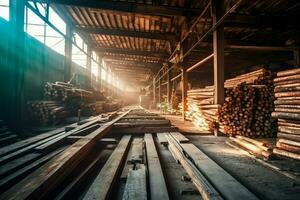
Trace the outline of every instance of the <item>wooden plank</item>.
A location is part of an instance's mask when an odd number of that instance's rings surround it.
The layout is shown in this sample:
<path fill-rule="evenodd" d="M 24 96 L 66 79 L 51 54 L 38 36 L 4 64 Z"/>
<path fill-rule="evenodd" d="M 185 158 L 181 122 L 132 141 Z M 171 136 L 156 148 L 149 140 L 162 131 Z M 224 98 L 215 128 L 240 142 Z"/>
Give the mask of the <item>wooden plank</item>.
<path fill-rule="evenodd" d="M 223 199 L 220 195 L 215 189 L 208 181 L 199 171 L 189 159 L 183 153 L 181 148 L 178 148 L 178 144 L 176 140 L 168 134 L 166 136 L 169 143 L 168 147 L 175 160 L 180 162 L 180 163 L 190 177 L 191 177 L 192 181 L 200 193 L 203 200 L 221 200 Z"/>
<path fill-rule="evenodd" d="M 57 200 L 64 199 L 72 199 L 70 198 L 74 197 L 74 193 L 76 193 L 76 190 L 81 190 L 81 186 L 85 183 L 82 182 L 85 182 L 85 179 L 89 179 L 89 174 L 94 170 L 95 170 L 99 163 L 103 163 L 104 165 L 106 158 L 107 160 L 108 154 L 112 151 L 110 150 L 103 150 L 96 158 L 88 167 L 84 169 L 85 170 L 71 182 L 55 199 Z"/>
<path fill-rule="evenodd" d="M 101 138 L 107 133 L 109 132 L 113 124 L 130 111 L 128 111 L 123 114 L 115 119 L 102 125 L 101 127 L 77 142 L 58 155 L 49 162 L 38 169 L 6 192 L 0 195 L 0 199 L 45 199 L 50 192 L 58 185 L 63 181 L 65 177 L 69 175 L 80 162 L 89 152 L 97 142 Z"/>
<path fill-rule="evenodd" d="M 121 119 L 126 120 L 139 119 L 137 120 L 142 119 L 140 120 L 145 119 L 150 119 L 148 120 L 152 119 L 161 120 L 165 119 L 164 117 L 160 116 L 145 116 L 137 115 L 134 115 L 130 116 L 126 116 Z"/>
<path fill-rule="evenodd" d="M 63 132 L 58 134 L 57 134 L 53 136 L 32 144 L 30 145 L 15 151 L 9 154 L 5 155 L 1 157 L 0 158 L 0 164 L 2 164 L 11 160 L 14 158 L 19 157 L 25 154 L 34 148 L 44 143 L 52 140 L 65 134 L 65 132 Z"/>
<path fill-rule="evenodd" d="M 225 199 L 238 199 L 257 200 L 258 198 L 251 192 L 234 178 L 227 172 L 223 169 L 207 156 L 199 149 L 194 145 L 190 143 L 179 144 L 183 150 L 193 161 L 202 174 L 208 179 L 221 194 Z"/>
<path fill-rule="evenodd" d="M 30 153 L 12 161 L 0 166 L 0 178 L 3 177 L 8 174 L 13 172 L 27 164 L 35 159 L 36 159 L 42 155 L 38 153 Z"/>
<path fill-rule="evenodd" d="M 189 139 L 185 137 L 185 136 L 178 132 L 170 132 L 170 134 L 174 137 L 177 142 L 182 143 L 188 143 L 189 141 Z"/>
<path fill-rule="evenodd" d="M 134 138 L 134 139 L 131 146 L 131 155 L 129 160 L 128 161 L 128 162 L 133 164 L 138 163 L 143 163 L 143 142 L 142 138 Z"/>
<path fill-rule="evenodd" d="M 136 170 L 131 170 L 129 171 L 128 176 L 125 187 L 122 199 L 125 200 L 146 200 L 147 198 L 146 176 L 146 170 L 144 165 L 141 165 L 141 168 Z"/>
<path fill-rule="evenodd" d="M 145 132 L 149 133 L 166 132 L 171 132 L 178 131 L 178 128 L 176 127 L 171 126 L 157 127 L 147 127 L 139 126 L 141 127 L 136 127 L 124 128 L 114 127 L 111 132 L 113 134 L 119 135 L 122 134 L 144 134 Z"/>
<path fill-rule="evenodd" d="M 124 136 L 123 136 L 120 142 L 107 161 L 102 169 L 95 179 L 85 195 L 83 199 L 88 200 L 93 199 L 102 200 L 107 199 L 114 183 L 116 179 L 122 163 L 126 155 L 129 145 L 131 139 L 131 135 L 126 135 Z"/>
<path fill-rule="evenodd" d="M 44 156 L 24 167 L 12 173 L 8 176 L 0 180 L 0 191 L 2 191 L 2 192 L 12 186 L 14 183 L 23 178 L 30 173 L 35 170 L 40 166 L 47 162 L 48 161 L 56 155 L 62 151 L 62 149 L 57 149 L 57 150 L 49 154 Z M 18 197 L 21 198 L 23 197 Z M 0 199 L 2 199 L 1 197 Z"/>
<path fill-rule="evenodd" d="M 165 181 L 164 176 L 158 155 L 156 149 L 152 135 L 153 134 L 145 134 L 144 141 L 145 139 L 146 152 L 148 169 L 149 173 L 150 194 L 152 200 L 158 199 L 162 200 L 165 199 L 169 199 L 169 197 Z"/>
<path fill-rule="evenodd" d="M 22 141 L 18 142 L 15 143 L 0 149 L 0 156 L 4 155 L 10 152 L 15 151 L 21 148 L 29 145 L 36 142 L 47 138 L 62 132 L 64 131 L 64 128 L 60 128 L 60 129 L 53 130 L 30 138 Z"/>
<path fill-rule="evenodd" d="M 1 138 L 0 139 L 0 144 L 6 144 L 4 143 L 10 142 L 17 138 L 17 135 L 11 135 Z"/>
<path fill-rule="evenodd" d="M 157 136 L 159 143 L 164 145 L 168 144 L 167 138 L 165 137 L 166 133 L 157 133 Z"/>

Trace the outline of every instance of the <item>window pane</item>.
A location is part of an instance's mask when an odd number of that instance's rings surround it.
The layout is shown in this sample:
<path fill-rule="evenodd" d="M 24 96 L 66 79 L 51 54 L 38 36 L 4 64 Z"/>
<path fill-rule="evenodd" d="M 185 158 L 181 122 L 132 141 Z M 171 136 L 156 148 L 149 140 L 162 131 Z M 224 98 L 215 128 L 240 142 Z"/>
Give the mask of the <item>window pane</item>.
<path fill-rule="evenodd" d="M 0 0 L 0 17 L 1 17 L 8 21 L 9 19 L 9 0 Z"/>
<path fill-rule="evenodd" d="M 65 23 L 54 10 L 50 7 L 49 10 L 49 21 L 58 28 L 61 32 L 65 34 L 66 32 L 66 25 Z"/>

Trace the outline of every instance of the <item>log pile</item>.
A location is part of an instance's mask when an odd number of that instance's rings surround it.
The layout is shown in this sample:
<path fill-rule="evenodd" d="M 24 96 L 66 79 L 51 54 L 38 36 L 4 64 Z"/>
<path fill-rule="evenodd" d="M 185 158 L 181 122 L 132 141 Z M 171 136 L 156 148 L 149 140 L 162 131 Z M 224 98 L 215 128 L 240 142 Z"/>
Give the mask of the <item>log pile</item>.
<path fill-rule="evenodd" d="M 87 90 L 79 89 L 75 87 L 71 84 L 62 82 L 58 82 L 52 83 L 47 82 L 44 88 L 44 96 L 49 99 L 56 100 L 65 101 L 63 102 L 78 101 L 83 101 L 87 102 L 92 101 L 94 100 L 94 96 L 92 92 Z"/>
<path fill-rule="evenodd" d="M 26 103 L 28 104 L 28 110 L 31 117 L 31 119 L 33 119 L 38 122 L 45 124 L 55 123 L 60 121 L 64 118 L 70 115 L 70 110 L 66 108 L 64 104 L 58 101 L 30 101 Z"/>
<path fill-rule="evenodd" d="M 220 124 L 220 130 L 225 134 L 230 136 L 237 135 L 252 137 L 272 137 L 276 132 L 275 123 L 271 116 L 271 114 L 274 109 L 274 100 L 272 80 L 273 80 L 273 76 L 271 72 L 265 69 L 261 69 L 253 72 L 247 73 L 225 81 L 225 102 L 219 110 L 218 113 L 218 117 Z"/>
<path fill-rule="evenodd" d="M 300 160 L 300 69 L 291 69 L 293 70 L 288 70 L 277 73 L 277 77 L 274 79 L 274 83 L 275 87 L 274 90 L 276 99 L 275 102 L 275 110 L 271 115 L 278 120 L 277 125 L 278 123 L 278 140 L 276 144 L 276 148 L 273 150 L 275 154 Z"/>
<path fill-rule="evenodd" d="M 219 108 L 219 105 L 214 105 L 213 103 L 214 89 L 212 86 L 208 86 L 204 88 L 189 90 L 187 93 L 187 108 L 186 117 L 187 119 L 192 121 L 192 123 L 202 131 L 213 131 L 216 126 L 217 121 L 217 112 Z"/>

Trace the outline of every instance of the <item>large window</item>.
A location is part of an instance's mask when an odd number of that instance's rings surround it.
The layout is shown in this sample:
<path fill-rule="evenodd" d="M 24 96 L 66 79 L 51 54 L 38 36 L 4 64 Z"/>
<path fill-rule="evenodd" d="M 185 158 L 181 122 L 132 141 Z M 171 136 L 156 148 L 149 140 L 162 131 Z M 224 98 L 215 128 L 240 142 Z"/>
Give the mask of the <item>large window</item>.
<path fill-rule="evenodd" d="M 9 0 L 0 0 L 0 17 L 1 17 L 8 21 L 9 19 Z"/>
<path fill-rule="evenodd" d="M 44 44 L 61 54 L 64 55 L 65 41 L 63 34 L 65 34 L 66 30 L 66 25 L 64 21 L 59 17 L 53 9 L 45 4 L 36 4 L 37 7 L 31 6 L 36 11 L 34 12 L 30 7 L 26 7 L 25 18 L 25 30 L 28 34 L 32 36 Z M 52 24 L 59 30 L 56 30 L 46 23 L 41 17 L 47 18 L 45 17 L 48 16 L 48 20 Z M 47 14 L 48 11 L 48 15 Z"/>
<path fill-rule="evenodd" d="M 84 42 L 82 38 L 76 33 L 74 33 L 73 42 L 75 43 L 72 46 L 72 61 L 85 68 L 86 68 L 87 60 L 87 46 Z"/>

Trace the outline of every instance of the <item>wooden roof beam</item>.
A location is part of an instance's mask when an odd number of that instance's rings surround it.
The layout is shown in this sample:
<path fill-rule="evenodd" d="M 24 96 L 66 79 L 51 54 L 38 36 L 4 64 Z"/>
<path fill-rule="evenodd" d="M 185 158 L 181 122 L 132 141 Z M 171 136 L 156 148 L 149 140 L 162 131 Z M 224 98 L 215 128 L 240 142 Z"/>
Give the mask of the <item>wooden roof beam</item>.
<path fill-rule="evenodd" d="M 117 11 L 122 12 L 133 13 L 137 13 L 145 15 L 164 16 L 181 16 L 192 15 L 190 14 L 196 15 L 201 12 L 201 9 L 190 8 L 184 7 L 166 6 L 156 5 L 145 4 L 129 2 L 124 2 L 104 0 L 97 0 L 99 1 L 91 0 L 30 0 L 36 2 L 49 3 L 66 5 L 73 6 L 92 8 L 99 9 Z"/>
<path fill-rule="evenodd" d="M 143 32 L 126 30 L 116 29 L 106 29 L 98 27 L 78 27 L 75 29 L 82 33 L 93 34 L 107 35 L 114 36 L 118 36 L 133 37 L 150 39 L 163 40 L 171 41 L 175 41 L 177 37 L 176 36 L 175 34 L 169 33 L 159 33 Z"/>
<path fill-rule="evenodd" d="M 107 53 L 121 54 L 130 55 L 142 56 L 149 57 L 155 57 L 165 59 L 167 59 L 169 55 L 168 53 L 159 52 L 143 51 L 127 49 L 115 48 L 99 47 L 95 47 L 94 50 L 96 52 L 99 54 L 106 52 Z"/>

